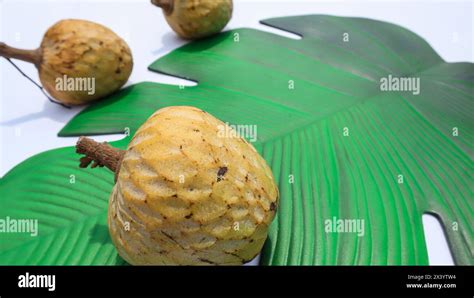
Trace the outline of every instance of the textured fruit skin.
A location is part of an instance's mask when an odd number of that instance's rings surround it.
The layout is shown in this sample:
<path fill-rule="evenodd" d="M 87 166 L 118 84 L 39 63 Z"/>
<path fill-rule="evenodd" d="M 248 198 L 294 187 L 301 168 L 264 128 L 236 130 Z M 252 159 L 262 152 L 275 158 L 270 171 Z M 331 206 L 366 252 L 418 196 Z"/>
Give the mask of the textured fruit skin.
<path fill-rule="evenodd" d="M 204 111 L 191 107 L 180 106 L 165 108 L 155 112 L 137 132 L 133 138 L 123 159 L 117 181 L 111 196 L 108 217 L 110 234 L 121 257 L 133 265 L 204 265 L 215 264 L 236 265 L 250 261 L 259 253 L 267 236 L 267 230 L 274 217 L 278 201 L 278 192 L 271 170 L 251 144 L 239 137 L 224 137 L 217 132 L 225 124 Z M 129 230 L 124 229 L 129 222 Z"/>
<path fill-rule="evenodd" d="M 164 13 L 166 19 L 168 23 L 177 34 L 183 38 L 188 39 L 196 39 L 201 38 L 215 34 L 221 31 L 229 21 L 232 15 L 232 8 L 233 10 L 232 0 L 175 0 L 173 6 L 173 10 L 171 14 Z"/>
<path fill-rule="evenodd" d="M 118 90 L 127 82 L 133 67 L 133 61 L 131 52 L 127 44 L 111 30 L 101 25 L 89 21 L 69 19 L 60 21 L 47 30 L 40 46 L 42 57 L 41 63 L 38 67 L 40 80 L 45 89 L 56 99 L 66 104 L 73 105 L 81 105 L 104 97 Z M 83 91 L 64 91 L 56 90 L 56 78 L 63 78 L 64 74 L 69 78 L 95 78 L 95 94 L 89 95 L 87 90 Z"/>

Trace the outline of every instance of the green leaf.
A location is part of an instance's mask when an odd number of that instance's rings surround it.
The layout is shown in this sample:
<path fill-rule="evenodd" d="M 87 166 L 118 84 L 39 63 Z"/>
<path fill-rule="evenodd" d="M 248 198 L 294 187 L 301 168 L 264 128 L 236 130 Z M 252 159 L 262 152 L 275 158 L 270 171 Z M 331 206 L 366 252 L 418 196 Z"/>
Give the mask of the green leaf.
<path fill-rule="evenodd" d="M 0 181 L 1 202 L 0 219 L 4 220 L 13 219 L 38 220 L 37 236 L 31 236 L 31 233 L 0 233 L 0 264 L 17 265 L 31 264 L 38 265 L 48 265 L 65 264 L 69 265 L 110 264 L 125 264 L 123 260 L 119 258 L 108 234 L 107 219 L 107 212 L 108 200 L 113 183 L 113 173 L 104 170 L 94 171 L 85 171 L 78 168 L 78 158 L 74 148 L 70 147 L 47 151 L 35 156 L 18 165 L 4 177 Z M 129 140 L 125 139 L 111 144 L 120 148 L 125 148 Z"/>
<path fill-rule="evenodd" d="M 470 63 L 445 63 L 424 40 L 411 32 L 395 25 L 366 19 L 313 15 L 270 19 L 262 23 L 302 35 L 301 41 L 251 29 L 241 29 L 225 32 L 212 38 L 190 43 L 153 63 L 151 70 L 197 81 L 198 86 L 185 88 L 146 82 L 132 86 L 84 110 L 63 128 L 59 136 L 72 136 L 123 132 L 128 128 L 132 134 L 157 109 L 172 105 L 191 105 L 203 109 L 230 124 L 255 124 L 258 128 L 257 148 L 271 166 L 281 193 L 281 202 L 262 255 L 262 264 L 339 264 L 428 264 L 428 259 L 421 218 L 424 213 L 434 213 L 442 221 L 456 264 L 473 264 L 473 173 L 474 117 L 472 107 L 474 96 L 474 66 Z M 0 180 L 1 201 L 0 218 L 38 218 L 41 232 L 37 238 L 19 234 L 0 234 L 0 264 L 122 264 L 109 239 L 106 224 L 106 209 L 113 178 L 105 169 L 85 170 L 77 168 L 78 157 L 70 147 L 43 153 L 25 161 Z M 381 78 L 394 77 L 420 78 L 420 93 L 409 92 L 381 91 Z M 325 230 L 334 219 L 361 219 L 364 225 L 364 235 L 360 237 L 355 233 L 331 233 Z M 69 184 L 70 174 L 76 175 L 76 184 Z M 129 140 L 124 139 L 116 144 L 124 148 Z M 347 127 L 349 136 L 342 134 Z M 452 135 L 455 127 L 459 135 Z"/>

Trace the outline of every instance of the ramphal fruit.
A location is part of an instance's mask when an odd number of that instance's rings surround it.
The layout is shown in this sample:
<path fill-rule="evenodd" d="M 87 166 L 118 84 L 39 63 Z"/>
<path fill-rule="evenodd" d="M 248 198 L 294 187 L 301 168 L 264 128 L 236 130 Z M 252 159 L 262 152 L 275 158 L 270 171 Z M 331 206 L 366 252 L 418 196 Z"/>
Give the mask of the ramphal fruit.
<path fill-rule="evenodd" d="M 218 33 L 224 28 L 231 18 L 233 7 L 232 0 L 151 0 L 153 4 L 162 8 L 167 22 L 176 33 L 183 38 L 188 39 L 197 39 L 209 36 Z"/>
<path fill-rule="evenodd" d="M 250 143 L 235 133 L 230 137 L 219 134 L 223 128 L 233 129 L 208 113 L 194 107 L 174 106 L 158 110 L 140 127 L 125 150 L 116 149 L 105 143 L 99 143 L 81 136 L 76 146 L 77 152 L 83 155 L 80 166 L 85 167 L 92 163 L 92 167 L 105 166 L 115 173 L 115 183 L 110 199 L 108 214 L 108 222 L 110 234 L 120 256 L 132 265 L 236 265 L 246 263 L 258 255 L 266 239 L 269 226 L 275 216 L 279 193 L 270 168 Z"/>
<path fill-rule="evenodd" d="M 4 43 L 0 43 L 0 56 L 17 59 L 33 63 L 37 67 L 42 85 L 53 98 L 61 103 L 68 105 L 81 105 L 104 97 L 118 90 L 127 82 L 133 67 L 133 61 L 131 52 L 125 41 L 108 28 L 96 23 L 84 20 L 67 19 L 58 22 L 48 29 L 43 38 L 40 47 L 35 50 L 24 50 L 11 47 Z"/>

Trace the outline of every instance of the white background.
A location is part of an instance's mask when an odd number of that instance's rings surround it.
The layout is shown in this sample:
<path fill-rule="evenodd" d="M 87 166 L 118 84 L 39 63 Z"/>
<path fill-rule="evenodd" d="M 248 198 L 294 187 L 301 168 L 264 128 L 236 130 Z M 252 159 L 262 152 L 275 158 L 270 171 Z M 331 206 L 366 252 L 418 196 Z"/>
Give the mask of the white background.
<path fill-rule="evenodd" d="M 179 84 L 182 80 L 148 71 L 147 68 L 153 61 L 185 43 L 173 34 L 164 19 L 160 9 L 150 4 L 148 0 L 139 1 L 104 0 L 34 1 L 0 0 L 0 40 L 14 47 L 34 49 L 38 47 L 46 29 L 59 20 L 67 18 L 75 18 L 86 19 L 100 23 L 110 28 L 127 41 L 134 55 L 134 69 L 128 84 L 144 81 L 152 81 L 170 84 Z M 328 14 L 342 16 L 356 16 L 388 21 L 405 27 L 426 39 L 442 58 L 449 62 L 474 61 L 473 40 L 473 1 L 316 1 L 234 0 L 234 15 L 227 28 L 251 27 L 295 38 L 293 35 L 259 24 L 259 20 L 272 17 L 307 14 Z M 0 58 L 0 177 L 16 165 L 32 155 L 51 149 L 66 146 L 73 146 L 78 138 L 59 138 L 56 134 L 81 108 L 66 109 L 48 102 L 38 89 L 23 77 L 8 63 Z M 424 221 L 430 264 L 453 264 L 452 260 L 439 223 L 434 218 L 424 216 Z M 22 62 L 16 63 L 28 74 L 37 80 L 37 72 L 33 66 Z M 114 140 L 121 139 L 122 135 L 94 137 L 99 140 Z"/>

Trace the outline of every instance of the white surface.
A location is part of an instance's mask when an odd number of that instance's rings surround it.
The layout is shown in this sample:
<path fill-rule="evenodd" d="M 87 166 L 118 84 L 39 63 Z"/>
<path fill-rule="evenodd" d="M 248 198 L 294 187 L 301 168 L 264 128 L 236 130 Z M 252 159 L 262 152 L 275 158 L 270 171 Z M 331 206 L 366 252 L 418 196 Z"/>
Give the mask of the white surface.
<path fill-rule="evenodd" d="M 441 225 L 437 217 L 436 217 L 431 214 L 425 214 L 422 216 L 423 226 L 430 228 L 424 230 L 425 237 L 425 241 L 430 244 L 427 246 L 429 260 L 431 265 L 453 265 L 454 263 L 453 259 L 450 253 L 438 253 L 441 252 L 448 252 L 449 248 L 448 243 Z"/>
<path fill-rule="evenodd" d="M 144 81 L 153 81 L 170 84 L 178 84 L 182 80 L 150 72 L 146 69 L 153 61 L 184 43 L 172 33 L 165 21 L 160 10 L 150 4 L 148 0 L 138 1 L 103 0 L 35 1 L 0 0 L 0 40 L 16 47 L 25 48 L 34 48 L 38 47 L 45 30 L 60 19 L 69 18 L 80 18 L 98 22 L 110 28 L 127 41 L 133 52 L 135 65 L 129 84 Z M 308 14 L 328 14 L 344 16 L 358 16 L 388 21 L 405 27 L 425 38 L 444 59 L 450 62 L 474 60 L 473 43 L 473 1 L 293 1 L 234 0 L 234 15 L 227 28 L 249 27 L 289 36 L 290 34 L 258 24 L 259 20 L 272 17 Z M 56 134 L 81 108 L 68 110 L 48 102 L 36 87 L 26 80 L 10 65 L 4 59 L 0 59 L 0 177 L 17 164 L 31 156 L 49 149 L 74 145 L 77 138 L 58 138 Z M 449 253 L 447 248 L 441 249 L 428 243 L 430 260 L 448 260 Z M 17 64 L 28 74 L 37 80 L 37 72 L 33 66 L 18 61 Z M 432 222 L 428 221 L 425 229 L 436 237 L 440 236 Z M 121 134 L 94 138 L 101 140 L 116 140 L 122 138 Z"/>

